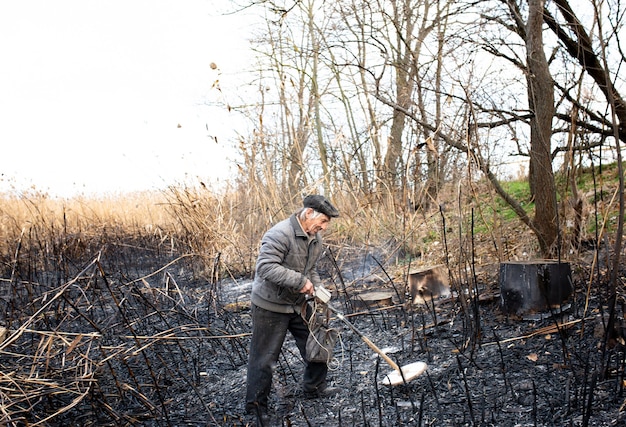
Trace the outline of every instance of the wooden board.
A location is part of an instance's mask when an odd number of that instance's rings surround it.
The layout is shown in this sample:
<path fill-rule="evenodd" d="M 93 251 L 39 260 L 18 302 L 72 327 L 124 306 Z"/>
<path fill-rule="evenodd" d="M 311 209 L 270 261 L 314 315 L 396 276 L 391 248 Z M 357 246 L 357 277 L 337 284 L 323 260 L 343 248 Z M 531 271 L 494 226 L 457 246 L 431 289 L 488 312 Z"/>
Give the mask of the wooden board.
<path fill-rule="evenodd" d="M 377 307 L 382 307 L 391 306 L 392 304 L 393 292 L 377 291 L 373 291 L 371 292 L 365 292 L 358 295 L 354 297 L 353 301 L 357 307 L 363 307 L 365 308 L 374 306 Z"/>

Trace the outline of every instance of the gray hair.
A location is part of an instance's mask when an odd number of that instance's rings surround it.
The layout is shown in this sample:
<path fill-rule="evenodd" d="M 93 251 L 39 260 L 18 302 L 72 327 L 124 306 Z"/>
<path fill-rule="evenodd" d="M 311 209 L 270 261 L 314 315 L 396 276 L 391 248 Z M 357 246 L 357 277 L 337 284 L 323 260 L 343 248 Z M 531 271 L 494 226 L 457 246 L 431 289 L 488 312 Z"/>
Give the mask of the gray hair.
<path fill-rule="evenodd" d="M 296 213 L 297 217 L 301 220 L 306 220 L 306 213 L 307 209 L 311 209 L 312 211 L 311 218 L 314 219 L 324 214 L 312 208 L 302 208 Z"/>

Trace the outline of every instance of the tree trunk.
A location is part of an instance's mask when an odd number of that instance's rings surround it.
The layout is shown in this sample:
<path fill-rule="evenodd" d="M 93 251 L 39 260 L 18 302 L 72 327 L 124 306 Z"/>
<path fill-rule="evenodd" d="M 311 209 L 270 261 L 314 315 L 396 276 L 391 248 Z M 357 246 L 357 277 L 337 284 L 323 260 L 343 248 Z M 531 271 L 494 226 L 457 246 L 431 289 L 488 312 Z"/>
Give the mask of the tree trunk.
<path fill-rule="evenodd" d="M 393 52 L 393 57 L 395 73 L 395 103 L 402 108 L 393 110 L 388 143 L 383 166 L 379 174 L 380 181 L 386 184 L 386 189 L 393 193 L 399 187 L 402 160 L 403 138 L 406 121 L 405 111 L 410 107 L 415 81 L 415 65 L 412 57 L 417 53 L 412 49 L 413 32 L 415 25 L 415 19 L 413 15 L 411 1 L 392 1 L 393 16 L 392 21 L 396 29 L 395 38 L 395 48 Z"/>
<path fill-rule="evenodd" d="M 530 123 L 531 129 L 529 179 L 531 194 L 535 202 L 535 215 L 533 221 L 536 231 L 541 251 L 544 257 L 554 256 L 558 227 L 557 218 L 556 189 L 552 165 L 551 148 L 552 120 L 555 114 L 554 97 L 554 85 L 545 54 L 542 33 L 544 0 L 529 0 L 529 15 L 527 25 L 526 41 L 528 74 L 527 73 L 529 106 L 533 114 Z"/>
<path fill-rule="evenodd" d="M 315 17 L 312 8 L 308 7 L 308 19 L 309 35 L 311 39 L 312 53 L 311 88 L 312 93 L 311 98 L 314 104 L 313 110 L 314 114 L 313 120 L 314 120 L 315 135 L 317 142 L 319 154 L 319 158 L 322 168 L 324 189 L 326 194 L 330 194 L 330 181 L 328 159 L 328 155 L 323 133 L 322 128 L 322 120 L 320 111 L 321 97 L 318 84 L 319 54 L 320 48 L 317 36 L 314 19 Z"/>
<path fill-rule="evenodd" d="M 383 167 L 380 174 L 381 181 L 387 184 L 386 187 L 390 192 L 396 189 L 399 184 L 399 174 L 403 143 L 402 139 L 404 132 L 406 116 L 403 111 L 399 109 L 395 109 L 392 114 L 392 119 L 386 154 L 385 154 Z M 406 69 L 408 67 L 406 57 L 402 61 L 398 57 L 398 65 L 396 68 L 396 103 L 405 109 L 408 109 L 410 102 L 410 98 L 413 88 L 413 83 Z"/>

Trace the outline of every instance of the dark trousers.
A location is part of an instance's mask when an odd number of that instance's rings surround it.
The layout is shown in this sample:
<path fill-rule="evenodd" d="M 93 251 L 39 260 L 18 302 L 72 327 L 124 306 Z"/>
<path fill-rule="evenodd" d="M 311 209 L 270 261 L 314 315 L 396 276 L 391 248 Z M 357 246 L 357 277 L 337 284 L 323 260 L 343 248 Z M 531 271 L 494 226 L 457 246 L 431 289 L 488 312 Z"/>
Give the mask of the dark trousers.
<path fill-rule="evenodd" d="M 273 369 L 278 360 L 287 331 L 291 333 L 306 365 L 303 379 L 302 388 L 305 393 L 309 393 L 322 390 L 326 387 L 326 380 L 328 368 L 326 363 L 317 363 L 307 362 L 305 356 L 306 341 L 309 335 L 309 330 L 307 325 L 300 314 L 296 313 L 289 314 L 272 312 L 259 307 L 252 304 L 252 333 L 249 354 L 247 377 L 246 410 L 250 412 L 267 410 L 269 393 L 271 389 Z M 311 308 L 307 305 L 307 319 L 311 312 Z"/>

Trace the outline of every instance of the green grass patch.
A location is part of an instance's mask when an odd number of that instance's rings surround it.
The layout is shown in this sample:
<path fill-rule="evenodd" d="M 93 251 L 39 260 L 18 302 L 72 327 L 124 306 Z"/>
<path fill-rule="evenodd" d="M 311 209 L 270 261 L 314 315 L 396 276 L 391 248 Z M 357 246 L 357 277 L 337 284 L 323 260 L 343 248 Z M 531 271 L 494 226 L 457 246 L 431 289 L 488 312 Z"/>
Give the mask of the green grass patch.
<path fill-rule="evenodd" d="M 507 193 L 511 195 L 511 197 L 518 201 L 527 213 L 531 213 L 534 209 L 534 202 L 531 201 L 530 189 L 527 180 L 521 181 L 511 181 L 503 182 L 502 186 Z M 499 195 L 496 199 L 497 210 L 494 214 L 506 222 L 517 219 L 517 215 L 514 211 Z"/>

